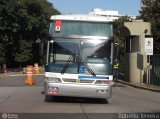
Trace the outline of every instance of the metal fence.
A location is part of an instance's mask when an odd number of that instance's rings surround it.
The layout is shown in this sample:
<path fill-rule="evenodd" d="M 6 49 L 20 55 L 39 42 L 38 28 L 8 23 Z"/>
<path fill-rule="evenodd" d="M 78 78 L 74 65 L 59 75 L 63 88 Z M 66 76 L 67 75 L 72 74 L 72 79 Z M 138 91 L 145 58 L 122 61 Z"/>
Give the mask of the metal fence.
<path fill-rule="evenodd" d="M 152 57 L 152 63 L 151 61 L 152 67 L 150 80 L 150 84 L 159 85 L 160 87 L 160 55 L 155 55 L 153 56 Z"/>

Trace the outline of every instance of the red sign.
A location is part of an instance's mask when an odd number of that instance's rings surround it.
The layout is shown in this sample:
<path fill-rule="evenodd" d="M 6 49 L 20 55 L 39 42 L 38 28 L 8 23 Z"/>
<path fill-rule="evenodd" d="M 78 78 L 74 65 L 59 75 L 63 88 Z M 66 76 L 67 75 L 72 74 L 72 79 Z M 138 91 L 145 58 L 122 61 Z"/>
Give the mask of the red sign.
<path fill-rule="evenodd" d="M 55 30 L 56 32 L 60 32 L 61 31 L 62 21 L 56 21 L 55 24 Z"/>

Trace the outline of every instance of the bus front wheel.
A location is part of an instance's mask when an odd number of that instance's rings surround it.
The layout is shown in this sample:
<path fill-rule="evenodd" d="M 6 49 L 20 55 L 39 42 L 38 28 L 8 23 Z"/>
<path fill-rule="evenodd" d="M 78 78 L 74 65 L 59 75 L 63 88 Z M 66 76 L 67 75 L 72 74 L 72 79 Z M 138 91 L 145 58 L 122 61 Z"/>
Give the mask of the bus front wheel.
<path fill-rule="evenodd" d="M 45 102 L 52 102 L 53 100 L 53 96 L 51 95 L 45 95 Z"/>

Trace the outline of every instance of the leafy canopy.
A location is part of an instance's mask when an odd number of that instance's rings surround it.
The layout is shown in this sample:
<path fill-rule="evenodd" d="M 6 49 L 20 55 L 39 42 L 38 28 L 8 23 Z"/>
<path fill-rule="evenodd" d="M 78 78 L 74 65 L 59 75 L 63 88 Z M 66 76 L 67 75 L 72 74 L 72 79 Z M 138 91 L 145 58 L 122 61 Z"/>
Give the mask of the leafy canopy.
<path fill-rule="evenodd" d="M 143 6 L 142 5 L 142 10 L 140 11 L 141 17 L 142 19 L 143 17 L 144 21 L 149 22 L 151 22 L 151 27 L 152 33 L 154 40 L 154 53 L 159 54 L 160 54 L 160 43 L 159 45 L 160 37 L 160 18 L 159 20 L 160 16 L 160 0 L 142 0 Z"/>
<path fill-rule="evenodd" d="M 4 63 L 6 62 L 12 64 L 10 63 L 19 62 L 27 62 L 32 60 L 33 61 L 34 60 L 34 56 L 36 55 L 34 51 L 35 43 L 37 39 L 41 39 L 44 42 L 48 33 L 48 25 L 50 16 L 56 14 L 60 14 L 60 12 L 52 7 L 51 3 L 47 2 L 47 0 L 0 0 L 0 55 L 0 63 Z"/>

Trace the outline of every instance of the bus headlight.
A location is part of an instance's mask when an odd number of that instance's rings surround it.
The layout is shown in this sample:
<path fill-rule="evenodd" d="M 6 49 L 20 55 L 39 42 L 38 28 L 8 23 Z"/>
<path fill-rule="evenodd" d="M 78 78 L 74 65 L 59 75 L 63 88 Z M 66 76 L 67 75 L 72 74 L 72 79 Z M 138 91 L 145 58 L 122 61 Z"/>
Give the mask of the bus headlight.
<path fill-rule="evenodd" d="M 61 79 L 59 78 L 47 77 L 46 76 L 45 80 L 50 82 L 57 83 L 61 82 Z"/>
<path fill-rule="evenodd" d="M 98 80 L 94 83 L 97 84 L 108 84 L 108 81 L 106 80 Z"/>

